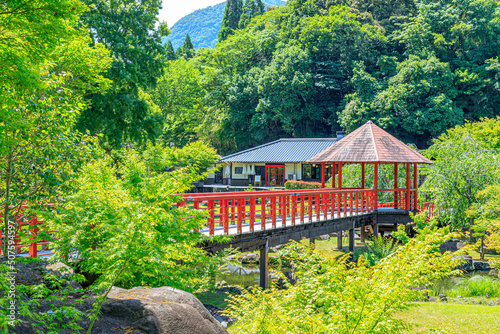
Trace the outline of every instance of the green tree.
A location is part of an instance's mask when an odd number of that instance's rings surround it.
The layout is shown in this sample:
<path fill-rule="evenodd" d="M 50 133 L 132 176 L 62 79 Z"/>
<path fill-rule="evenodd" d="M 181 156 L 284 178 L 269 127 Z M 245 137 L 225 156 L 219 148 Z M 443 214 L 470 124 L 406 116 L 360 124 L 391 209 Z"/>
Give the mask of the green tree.
<path fill-rule="evenodd" d="M 500 114 L 500 97 L 495 87 L 495 73 L 490 69 L 490 61 L 498 57 L 500 49 L 499 3 L 493 0 L 481 0 L 477 1 L 465 0 L 450 1 L 446 0 L 435 1 L 431 0 L 419 0 L 418 5 L 420 14 L 394 33 L 394 38 L 406 46 L 406 54 L 418 55 L 424 59 L 430 54 L 435 55 L 441 62 L 448 63 L 454 78 L 457 95 L 454 99 L 455 105 L 463 111 L 465 119 L 476 121 L 485 116 L 490 117 Z"/>
<path fill-rule="evenodd" d="M 242 11 L 238 25 L 239 29 L 244 29 L 250 22 L 252 18 L 256 16 L 261 15 L 265 12 L 264 4 L 263 4 L 262 0 L 245 0 L 245 2 L 243 6 Z"/>
<path fill-rule="evenodd" d="M 172 60 L 176 60 L 177 58 L 175 51 L 172 44 L 171 40 L 168 40 L 166 47 L 165 54 L 166 59 L 171 61 Z"/>
<path fill-rule="evenodd" d="M 86 10 L 85 6 L 77 1 L 40 1 L 31 3 L 9 2 L 4 8 L 5 12 L 0 13 L 0 20 L 7 42 L 13 49 L 6 49 L 12 58 L 1 64 L 8 73 L 0 83 L 3 98 L 0 116 L 0 178 L 2 182 L 0 188 L 0 197 L 2 209 L 3 232 L 6 236 L 9 223 L 16 224 L 16 220 L 12 219 L 12 215 L 17 214 L 24 204 L 33 204 L 57 195 L 75 173 L 77 168 L 92 152 L 92 138 L 85 138 L 83 143 L 81 134 L 72 130 L 77 117 L 87 101 L 85 97 L 88 92 L 102 92 L 109 82 L 100 75 L 110 66 L 110 55 L 101 44 L 89 47 L 90 38 L 78 30 L 78 16 Z M 2 255 L 6 256 L 8 243 L 4 242 Z M 28 67 L 29 79 L 25 79 L 24 67 Z M 19 22 L 18 26 L 10 24 L 14 21 Z M 33 19 L 33 27 L 28 26 Z M 7 56 L 3 51 L 0 57 Z M 53 12 L 60 13 L 60 18 Z M 39 42 L 43 39 L 46 44 Z"/>
<path fill-rule="evenodd" d="M 162 134 L 162 141 L 167 144 L 174 143 L 178 146 L 183 146 L 187 144 L 203 137 L 201 134 L 203 128 L 211 129 L 210 124 L 206 124 L 213 115 L 208 116 L 203 101 L 206 92 L 202 83 L 201 72 L 191 63 L 180 57 L 180 60 L 169 62 L 166 67 L 164 75 L 159 78 L 157 87 L 151 94 L 154 102 L 161 110 L 164 119 L 163 122 L 164 126 Z"/>
<path fill-rule="evenodd" d="M 227 0 L 223 18 L 220 29 L 218 35 L 218 41 L 221 42 L 227 39 L 228 36 L 234 33 L 235 30 L 238 29 L 243 7 L 243 0 Z"/>
<path fill-rule="evenodd" d="M 377 92 L 381 85 L 361 67 L 352 79 L 356 87 L 356 93 L 346 96 L 346 106 L 340 114 L 340 120 L 343 127 L 351 131 L 370 119 L 375 120 L 384 128 L 388 129 L 399 137 L 415 144 L 420 148 L 428 146 L 427 142 L 430 137 L 439 135 L 452 126 L 463 122 L 463 113 L 454 101 L 457 93 L 454 83 L 454 77 L 447 63 L 443 63 L 433 56 L 426 59 L 422 59 L 416 56 L 411 56 L 397 66 L 398 73 L 389 80 L 387 89 Z"/>
<path fill-rule="evenodd" d="M 382 259 L 372 267 L 368 267 L 363 257 L 355 263 L 348 261 L 346 256 L 339 260 L 332 257 L 327 257 L 305 245 L 294 244 L 287 250 L 288 258 L 296 269 L 294 275 L 298 278 L 295 285 L 287 285 L 285 289 L 272 288 L 263 292 L 253 289 L 231 297 L 227 314 L 238 319 L 231 327 L 231 333 L 251 333 L 257 328 L 263 333 L 398 333 L 407 326 L 394 317 L 395 313 L 408 307 L 416 300 L 422 298 L 421 293 L 415 286 L 425 286 L 439 278 L 447 277 L 452 274 L 452 268 L 459 263 L 450 252 L 441 255 L 437 247 L 449 237 L 444 231 L 433 231 L 416 239 L 411 239 L 407 244 L 396 249 L 395 253 Z M 252 313 L 251 317 L 243 316 Z"/>
<path fill-rule="evenodd" d="M 112 89 L 104 94 L 92 94 L 92 104 L 80 116 L 77 128 L 83 132 L 87 131 L 92 135 L 101 134 L 100 143 L 102 147 L 109 151 L 114 148 L 118 148 L 124 143 L 132 143 L 156 138 L 161 130 L 161 120 L 148 107 L 147 103 L 139 98 L 139 89 L 146 90 L 155 86 L 157 78 L 161 75 L 165 61 L 164 52 L 160 37 L 168 35 L 168 30 L 163 22 L 156 28 L 158 11 L 161 7 L 161 0 L 147 0 L 143 1 L 131 0 L 120 1 L 90 0 L 84 0 L 89 5 L 93 8 L 82 16 L 82 21 L 88 28 L 94 44 L 101 42 L 111 51 L 113 62 L 107 76 L 113 83 Z"/>
<path fill-rule="evenodd" d="M 185 59 L 187 59 L 187 60 L 193 57 L 195 53 L 195 50 L 190 37 L 187 33 L 182 47 L 182 53 Z"/>
<path fill-rule="evenodd" d="M 176 205 L 183 201 L 182 194 L 191 188 L 194 181 L 202 179 L 208 175 L 207 166 L 212 165 L 217 161 L 216 151 L 198 142 L 182 149 L 151 146 L 141 154 L 131 149 L 126 150 L 122 164 L 117 165 L 109 158 L 92 162 L 84 167 L 75 181 L 73 191 L 59 198 L 57 210 L 49 210 L 41 213 L 46 223 L 44 231 L 51 230 L 56 231 L 52 237 L 58 258 L 69 265 L 75 265 L 71 254 L 78 254 L 78 267 L 83 271 L 99 275 L 98 287 L 105 288 L 104 294 L 98 299 L 97 311 L 112 287 L 118 282 L 152 286 L 167 285 L 179 288 L 192 289 L 207 285 L 207 266 L 214 262 L 197 244 L 204 240 L 203 235 L 194 231 L 202 228 L 207 219 L 203 211 Z M 96 318 L 95 314 L 89 329 L 89 333 Z M 178 265 L 178 261 L 183 261 L 184 265 Z"/>
<path fill-rule="evenodd" d="M 488 186 L 497 183 L 500 176 L 500 162 L 498 154 L 481 146 L 468 132 L 460 136 L 455 135 L 451 141 L 449 136 L 444 135 L 435 140 L 434 144 L 424 153 L 427 157 L 433 160 L 433 165 L 427 166 L 421 171 L 427 177 L 421 189 L 421 194 L 429 193 L 433 198 L 435 204 L 439 209 L 439 220 L 458 229 L 468 229 L 474 225 L 474 219 L 466 211 L 478 202 L 477 194 Z"/>

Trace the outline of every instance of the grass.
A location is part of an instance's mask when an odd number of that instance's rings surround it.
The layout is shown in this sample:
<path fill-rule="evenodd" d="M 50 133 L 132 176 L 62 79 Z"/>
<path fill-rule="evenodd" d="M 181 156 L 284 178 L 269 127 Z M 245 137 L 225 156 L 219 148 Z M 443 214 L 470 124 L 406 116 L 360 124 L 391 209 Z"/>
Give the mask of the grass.
<path fill-rule="evenodd" d="M 416 303 L 415 306 L 406 311 L 397 314 L 396 318 L 403 320 L 408 324 L 412 325 L 411 329 L 403 333 L 451 333 L 455 334 L 476 333 L 500 333 L 500 307 L 496 306 L 492 307 L 477 305 L 469 305 L 450 303 Z"/>
<path fill-rule="evenodd" d="M 225 309 L 226 308 L 228 303 L 226 300 L 228 296 L 227 294 L 222 293 L 218 293 L 207 291 L 203 291 L 205 292 L 194 293 L 194 295 L 203 303 L 201 304 L 211 305 L 217 307 L 221 309 Z"/>

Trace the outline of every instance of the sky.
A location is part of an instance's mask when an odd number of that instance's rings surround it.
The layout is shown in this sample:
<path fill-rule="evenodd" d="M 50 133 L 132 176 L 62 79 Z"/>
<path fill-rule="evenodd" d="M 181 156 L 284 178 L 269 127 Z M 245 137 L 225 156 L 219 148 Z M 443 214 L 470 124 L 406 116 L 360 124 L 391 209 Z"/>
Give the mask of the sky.
<path fill-rule="evenodd" d="M 224 0 L 162 0 L 162 9 L 159 14 L 160 21 L 167 22 L 169 29 L 180 19 L 186 15 L 196 10 L 214 5 L 226 1 Z"/>

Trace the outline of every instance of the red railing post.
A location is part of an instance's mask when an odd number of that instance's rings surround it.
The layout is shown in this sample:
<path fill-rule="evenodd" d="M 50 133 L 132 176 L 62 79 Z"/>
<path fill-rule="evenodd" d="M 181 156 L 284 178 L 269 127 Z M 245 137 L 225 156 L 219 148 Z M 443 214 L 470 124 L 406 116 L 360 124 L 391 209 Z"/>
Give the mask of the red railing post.
<path fill-rule="evenodd" d="M 397 209 L 398 207 L 398 192 L 397 190 L 399 186 L 398 183 L 398 163 L 395 163 L 394 166 L 394 190 L 395 188 L 394 195 L 394 208 Z"/>
<path fill-rule="evenodd" d="M 316 193 L 315 195 L 316 199 L 316 204 L 315 206 L 316 218 L 318 222 L 320 219 L 321 209 L 320 204 L 321 206 L 321 195 Z"/>
<path fill-rule="evenodd" d="M 276 228 L 276 198 L 277 197 L 273 196 L 271 198 L 271 209 L 272 227 L 273 229 Z"/>
<path fill-rule="evenodd" d="M 373 194 L 374 200 L 373 198 L 374 208 L 373 206 L 374 211 L 377 211 L 378 209 L 378 162 L 375 162 L 374 165 L 374 187 Z"/>
<path fill-rule="evenodd" d="M 304 224 L 305 208 L 305 195 L 301 194 L 299 194 L 300 198 L 301 205 L 300 212 L 300 220 L 301 224 Z"/>
<path fill-rule="evenodd" d="M 414 210 L 418 210 L 418 167 L 416 163 L 414 165 L 414 190 L 415 188 L 414 197 Z"/>
<path fill-rule="evenodd" d="M 245 199 L 241 198 L 240 197 L 237 201 L 238 205 L 238 210 L 237 229 L 237 234 L 242 234 L 242 228 L 243 222 L 245 219 L 245 209 L 246 203 Z"/>
<path fill-rule="evenodd" d="M 405 209 L 407 210 L 411 210 L 410 199 L 411 196 L 410 191 L 411 187 L 410 182 L 410 173 L 411 175 L 410 168 L 410 163 L 407 163 L 406 166 L 406 205 Z"/>
<path fill-rule="evenodd" d="M 254 232 L 255 214 L 255 198 L 251 197 L 250 200 L 250 222 L 249 224 L 250 232 Z"/>
<path fill-rule="evenodd" d="M 296 224 L 297 205 L 297 194 L 292 194 L 291 209 L 291 220 L 292 226 Z"/>
<path fill-rule="evenodd" d="M 34 240 L 36 239 L 38 222 L 36 217 L 34 217 L 30 220 L 29 224 L 31 228 L 29 230 L 30 234 L 35 236 L 29 238 L 29 240 Z M 29 255 L 30 257 L 37 258 L 37 242 L 35 241 L 31 241 L 29 247 Z"/>
<path fill-rule="evenodd" d="M 284 196 L 279 196 L 279 207 L 280 205 L 279 213 L 281 218 L 281 222 L 282 226 L 286 226 L 286 197 Z"/>
<path fill-rule="evenodd" d="M 350 216 L 354 215 L 353 214 L 353 197 L 354 193 L 352 191 L 350 194 L 350 199 L 349 208 Z"/>
<path fill-rule="evenodd" d="M 215 228 L 214 209 L 214 202 L 213 200 L 209 200 L 208 203 L 208 212 L 209 216 L 208 220 L 209 224 L 209 235 L 211 236 L 215 234 Z"/>
<path fill-rule="evenodd" d="M 359 212 L 359 191 L 356 191 L 355 200 L 356 201 L 355 204 L 356 209 L 355 210 L 356 216 Z"/>
<path fill-rule="evenodd" d="M 266 228 L 266 197 L 261 197 L 261 230 L 265 230 Z"/>

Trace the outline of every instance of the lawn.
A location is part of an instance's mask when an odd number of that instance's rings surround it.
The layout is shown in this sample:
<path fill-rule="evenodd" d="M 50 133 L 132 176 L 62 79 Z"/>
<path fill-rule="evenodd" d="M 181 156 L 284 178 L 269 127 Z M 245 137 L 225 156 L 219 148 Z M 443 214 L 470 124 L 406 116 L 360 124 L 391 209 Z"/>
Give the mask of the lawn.
<path fill-rule="evenodd" d="M 476 333 L 500 333 L 500 306 L 495 306 L 469 305 L 450 303 L 441 303 L 416 303 L 416 305 L 408 310 L 396 315 L 396 318 L 401 319 L 413 327 L 404 333 L 451 333 L 455 334 Z"/>

